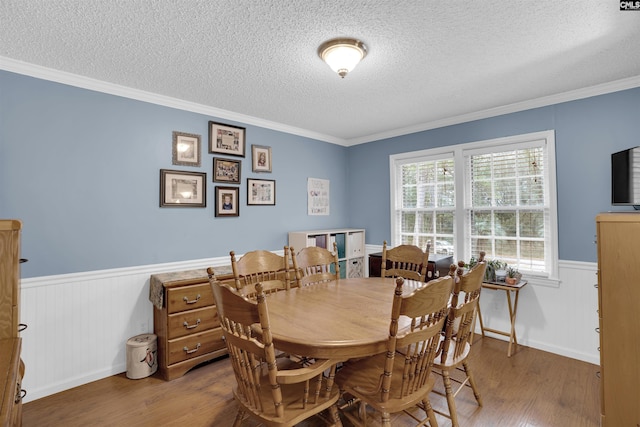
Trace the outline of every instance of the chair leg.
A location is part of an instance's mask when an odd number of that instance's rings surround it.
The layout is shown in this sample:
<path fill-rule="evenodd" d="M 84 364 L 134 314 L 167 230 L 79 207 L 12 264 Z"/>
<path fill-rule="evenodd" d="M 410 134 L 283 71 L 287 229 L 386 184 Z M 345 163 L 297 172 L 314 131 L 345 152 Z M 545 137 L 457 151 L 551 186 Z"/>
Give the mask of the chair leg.
<path fill-rule="evenodd" d="M 446 394 L 447 401 L 449 409 L 449 413 L 452 423 L 452 427 L 459 427 L 457 416 L 455 401 L 455 396 L 452 389 L 451 379 L 447 370 L 442 370 L 442 376 Z"/>
<path fill-rule="evenodd" d="M 476 400 L 479 406 L 482 407 L 483 405 L 481 396 L 474 379 L 470 368 L 467 361 L 466 361 L 464 362 L 463 363 L 463 367 L 466 375 L 469 380 L 470 385 L 472 389 Z"/>
<path fill-rule="evenodd" d="M 329 413 L 330 419 L 333 423 L 332 427 L 341 427 L 343 426 L 339 415 L 338 409 L 336 403 L 329 408 Z"/>
<path fill-rule="evenodd" d="M 366 404 L 364 401 L 360 401 L 358 407 L 358 414 L 360 419 L 365 427 L 367 424 Z"/>
<path fill-rule="evenodd" d="M 432 407 L 430 401 L 427 396 L 422 402 L 424 407 L 424 409 L 428 417 L 430 427 L 438 427 L 438 425 L 433 408 Z"/>
<path fill-rule="evenodd" d="M 237 413 L 236 418 L 234 422 L 233 427 L 240 427 L 244 418 L 244 414 L 245 415 L 243 408 L 239 408 Z"/>
<path fill-rule="evenodd" d="M 390 415 L 391 414 L 387 412 L 383 412 L 381 415 L 381 423 L 382 427 L 391 427 Z"/>

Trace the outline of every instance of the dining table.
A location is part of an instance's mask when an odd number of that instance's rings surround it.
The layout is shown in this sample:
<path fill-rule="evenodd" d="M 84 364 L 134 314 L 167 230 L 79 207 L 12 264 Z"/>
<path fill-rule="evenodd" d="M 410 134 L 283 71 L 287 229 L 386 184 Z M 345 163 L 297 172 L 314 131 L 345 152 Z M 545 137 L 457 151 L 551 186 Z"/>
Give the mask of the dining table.
<path fill-rule="evenodd" d="M 386 351 L 391 317 L 391 312 L 396 283 L 395 278 L 362 277 L 358 278 L 343 278 L 328 282 L 320 283 L 270 294 L 266 298 L 273 341 L 278 350 L 311 358 L 327 358 L 345 361 L 349 359 L 369 356 Z M 403 296 L 423 286 L 428 286 L 430 282 L 404 280 Z M 408 327 L 408 319 L 401 318 L 398 325 L 400 329 Z"/>

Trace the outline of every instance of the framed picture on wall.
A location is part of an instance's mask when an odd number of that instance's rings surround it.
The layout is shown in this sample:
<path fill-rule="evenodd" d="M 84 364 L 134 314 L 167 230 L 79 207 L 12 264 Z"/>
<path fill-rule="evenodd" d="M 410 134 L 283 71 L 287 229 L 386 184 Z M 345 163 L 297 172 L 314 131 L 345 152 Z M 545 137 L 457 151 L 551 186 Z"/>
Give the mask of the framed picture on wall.
<path fill-rule="evenodd" d="M 213 158 L 213 182 L 223 182 L 233 184 L 240 184 L 241 168 L 241 161 L 239 161 L 221 158 Z"/>
<path fill-rule="evenodd" d="M 215 193 L 216 200 L 215 215 L 216 217 L 227 216 L 239 216 L 239 187 L 229 187 L 215 186 Z"/>
<path fill-rule="evenodd" d="M 198 167 L 201 166 L 201 136 L 199 135 L 173 131 L 172 150 L 173 155 L 172 160 L 172 165 L 194 166 Z"/>
<path fill-rule="evenodd" d="M 275 200 L 276 193 L 275 180 L 250 179 L 250 177 L 247 181 L 247 205 L 275 205 Z"/>
<path fill-rule="evenodd" d="M 256 145 L 252 145 L 252 172 L 272 172 L 272 164 L 271 147 L 265 146 Z"/>
<path fill-rule="evenodd" d="M 209 153 L 218 153 L 236 156 L 245 157 L 245 128 L 241 127 L 223 124 L 209 121 Z"/>
<path fill-rule="evenodd" d="M 206 173 L 160 169 L 160 207 L 206 207 Z"/>

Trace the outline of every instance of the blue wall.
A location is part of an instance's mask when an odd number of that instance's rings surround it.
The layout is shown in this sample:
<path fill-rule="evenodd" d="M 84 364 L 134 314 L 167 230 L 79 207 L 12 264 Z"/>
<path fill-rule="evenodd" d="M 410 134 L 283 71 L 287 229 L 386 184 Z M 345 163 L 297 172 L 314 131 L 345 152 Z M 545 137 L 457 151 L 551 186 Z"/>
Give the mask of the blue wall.
<path fill-rule="evenodd" d="M 516 113 L 475 121 L 351 147 L 349 154 L 349 189 L 351 222 L 361 217 L 360 226 L 366 228 L 368 243 L 381 245 L 384 240 L 390 241 L 390 221 L 389 156 L 398 153 L 548 130 L 555 130 L 556 146 L 559 247 L 559 260 L 596 262 L 595 231 L 594 217 L 601 212 L 615 210 L 634 210 L 629 207 L 612 207 L 610 201 L 610 155 L 614 152 L 640 145 L 640 88 L 628 90 Z"/>
<path fill-rule="evenodd" d="M 23 221 L 22 256 L 30 260 L 22 266 L 22 277 L 32 277 L 225 256 L 232 250 L 241 253 L 255 249 L 278 250 L 287 245 L 287 231 L 347 226 L 347 148 L 332 144 L 254 126 L 246 126 L 246 156 L 242 161 L 239 217 L 214 218 L 215 192 L 211 174 L 214 154 L 208 154 L 208 120 L 239 125 L 216 118 L 50 82 L 0 70 L 0 218 L 16 218 Z M 159 208 L 159 172 L 160 168 L 207 172 L 207 208 Z M 202 164 L 200 168 L 172 165 L 172 131 L 201 134 Z M 307 216 L 306 193 L 307 177 L 330 179 L 331 216 Z M 276 180 L 276 206 L 246 206 L 246 181 L 248 177 Z M 272 146 L 272 173 L 252 173 L 250 144 Z"/>
<path fill-rule="evenodd" d="M 22 255 L 31 261 L 21 267 L 23 278 L 224 256 L 232 249 L 240 253 L 258 248 L 276 251 L 287 243 L 287 231 L 340 227 L 366 227 L 368 244 L 380 245 L 390 239 L 389 176 L 389 155 L 397 153 L 552 129 L 556 131 L 559 249 L 560 260 L 596 261 L 594 215 L 606 210 L 633 210 L 610 205 L 610 153 L 640 145 L 640 88 L 585 99 L 354 146 L 348 148 L 290 134 L 55 83 L 0 70 L 0 218 L 18 218 L 24 222 Z M 214 218 L 214 184 L 211 180 L 213 154 L 208 154 L 207 122 L 213 120 L 247 127 L 247 157 L 242 160 L 242 183 L 240 187 L 240 216 L 236 218 Z M 207 172 L 207 208 L 159 208 L 159 173 L 160 168 Z M 202 135 L 202 168 L 172 165 L 172 130 Z M 331 180 L 331 216 L 307 216 L 306 211 L 306 183 L 308 177 Z M 276 206 L 246 206 L 246 177 L 276 179 Z M 251 172 L 250 144 L 272 146 L 273 174 L 259 174 Z"/>

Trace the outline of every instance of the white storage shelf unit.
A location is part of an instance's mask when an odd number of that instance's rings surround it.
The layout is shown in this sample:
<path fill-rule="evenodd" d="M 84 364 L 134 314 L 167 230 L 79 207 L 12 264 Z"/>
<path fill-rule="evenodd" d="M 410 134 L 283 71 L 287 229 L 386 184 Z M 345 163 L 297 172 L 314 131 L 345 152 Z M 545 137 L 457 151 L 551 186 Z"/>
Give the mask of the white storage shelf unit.
<path fill-rule="evenodd" d="M 289 232 L 289 246 L 294 248 L 296 253 L 305 247 L 313 246 L 322 247 L 333 251 L 333 241 L 337 244 L 341 278 L 352 277 L 364 277 L 365 267 L 365 229 L 332 229 L 330 230 L 321 230 Z"/>

